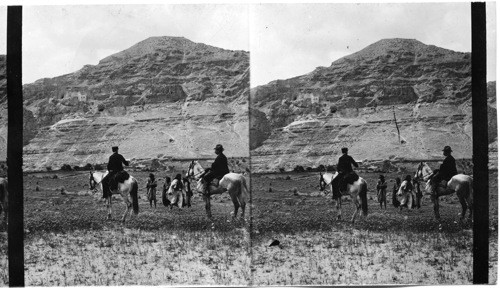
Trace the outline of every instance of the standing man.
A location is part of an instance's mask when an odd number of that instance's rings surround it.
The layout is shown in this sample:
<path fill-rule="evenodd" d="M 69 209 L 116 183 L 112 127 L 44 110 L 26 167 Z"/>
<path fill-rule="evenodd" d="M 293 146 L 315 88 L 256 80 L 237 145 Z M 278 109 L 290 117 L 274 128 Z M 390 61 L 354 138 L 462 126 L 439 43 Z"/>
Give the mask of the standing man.
<path fill-rule="evenodd" d="M 217 156 L 213 163 L 212 162 L 211 168 L 207 171 L 203 177 L 207 184 L 205 188 L 205 193 L 209 194 L 209 188 L 210 182 L 214 179 L 221 180 L 223 176 L 229 173 L 228 163 L 227 158 L 223 153 L 224 149 L 221 144 L 217 144 L 214 149 Z"/>
<path fill-rule="evenodd" d="M 104 177 L 102 181 L 103 185 L 103 198 L 107 198 L 108 194 L 117 189 L 118 188 L 118 184 L 114 176 L 119 172 L 124 170 L 122 163 L 128 167 L 129 163 L 122 155 L 118 153 L 118 147 L 113 145 L 112 150 L 113 154 L 109 158 L 107 166 L 108 174 Z"/>
<path fill-rule="evenodd" d="M 349 155 L 348 154 L 348 148 L 344 147 L 340 149 L 343 155 L 339 158 L 337 166 L 337 170 L 339 174 L 337 176 L 333 181 L 334 187 L 339 187 L 333 190 L 344 191 L 347 189 L 347 182 L 345 178 L 351 173 L 353 172 L 353 170 L 352 166 L 358 168 L 358 165 L 354 159 Z"/>

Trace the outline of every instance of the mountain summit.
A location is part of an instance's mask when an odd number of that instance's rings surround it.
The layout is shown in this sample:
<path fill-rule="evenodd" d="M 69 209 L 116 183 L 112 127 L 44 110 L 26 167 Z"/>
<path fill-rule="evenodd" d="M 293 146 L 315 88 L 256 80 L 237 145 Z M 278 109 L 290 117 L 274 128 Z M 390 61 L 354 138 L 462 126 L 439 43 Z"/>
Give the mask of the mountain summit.
<path fill-rule="evenodd" d="M 442 56 L 449 55 L 453 55 L 459 53 L 454 51 L 442 48 L 432 45 L 427 45 L 415 39 L 410 39 L 394 38 L 392 39 L 383 39 L 376 42 L 357 52 L 342 58 L 332 63 L 332 67 L 337 61 L 356 61 L 373 59 L 387 57 L 387 55 L 396 55 L 405 56 L 411 55 L 416 58 L 422 57 L 426 57 L 426 55 Z"/>
<path fill-rule="evenodd" d="M 178 53 L 182 53 L 188 55 L 199 52 L 204 54 L 205 56 L 210 55 L 214 57 L 223 55 L 228 56 L 234 51 L 226 50 L 200 43 L 196 43 L 183 37 L 160 36 L 162 37 L 151 37 L 144 40 L 123 51 L 116 53 L 105 58 L 100 61 L 100 64 L 108 62 L 127 59 L 149 55 L 158 56 L 164 54 L 169 55 L 174 55 Z"/>
<path fill-rule="evenodd" d="M 389 158 L 428 159 L 440 157 L 442 146 L 454 144 L 457 157 L 471 157 L 471 129 L 472 125 L 470 103 L 471 96 L 470 53 L 457 52 L 430 45 L 411 39 L 382 39 L 355 53 L 334 61 L 329 67 L 319 67 L 307 74 L 284 80 L 273 81 L 266 85 L 259 86 L 251 90 L 251 130 L 252 166 L 265 171 L 281 168 L 291 169 L 296 165 L 316 166 L 333 160 L 331 155 L 344 146 L 353 148 L 358 158 L 381 161 Z M 398 138 L 393 122 L 394 112 L 399 122 L 402 138 Z"/>
<path fill-rule="evenodd" d="M 96 65 L 87 65 L 76 72 L 52 78 L 45 78 L 23 86 L 24 102 L 27 127 L 25 135 L 26 144 L 24 151 L 26 169 L 39 169 L 48 166 L 58 168 L 61 164 L 80 165 L 87 163 L 101 163 L 106 161 L 105 157 L 112 145 L 118 145 L 123 153 L 129 157 L 146 161 L 182 158 L 213 157 L 213 147 L 225 138 L 225 147 L 229 157 L 248 157 L 248 111 L 249 75 L 249 53 L 245 51 L 232 51 L 194 42 L 182 37 L 152 37 L 140 42 L 127 49 L 104 58 Z"/>

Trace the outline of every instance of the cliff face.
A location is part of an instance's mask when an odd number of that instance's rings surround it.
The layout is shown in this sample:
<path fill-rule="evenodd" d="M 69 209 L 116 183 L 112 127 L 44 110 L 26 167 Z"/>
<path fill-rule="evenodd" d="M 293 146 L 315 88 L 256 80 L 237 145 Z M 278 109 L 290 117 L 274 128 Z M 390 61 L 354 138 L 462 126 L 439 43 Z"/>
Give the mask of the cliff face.
<path fill-rule="evenodd" d="M 213 157 L 213 146 L 219 142 L 225 146 L 228 157 L 248 157 L 248 106 L 249 84 L 249 52 L 226 50 L 194 42 L 181 37 L 153 37 L 145 40 L 123 51 L 104 58 L 96 66 L 88 65 L 73 73 L 49 79 L 41 79 L 23 87 L 28 128 L 25 135 L 24 164 L 26 169 L 42 169 L 49 166 L 58 168 L 63 164 L 77 165 L 106 162 L 113 145 L 120 145 L 120 152 L 130 159 L 139 160 L 181 158 Z"/>
<path fill-rule="evenodd" d="M 472 148 L 470 53 L 462 53 L 424 44 L 416 40 L 404 39 L 383 39 L 358 52 L 335 61 L 328 67 L 319 67 L 311 73 L 285 80 L 278 80 L 251 90 L 251 107 L 258 111 L 250 115 L 264 113 L 266 117 L 251 118 L 252 167 L 253 171 L 276 171 L 280 168 L 291 169 L 297 165 L 313 167 L 320 165 L 335 164 L 343 146 L 349 147 L 351 153 L 356 160 L 365 162 L 404 159 L 442 159 L 442 148 L 446 145 L 452 146 L 456 158 L 471 158 Z M 400 132 L 400 139 L 393 119 L 395 114 Z M 253 127 L 268 127 L 255 134 Z"/>

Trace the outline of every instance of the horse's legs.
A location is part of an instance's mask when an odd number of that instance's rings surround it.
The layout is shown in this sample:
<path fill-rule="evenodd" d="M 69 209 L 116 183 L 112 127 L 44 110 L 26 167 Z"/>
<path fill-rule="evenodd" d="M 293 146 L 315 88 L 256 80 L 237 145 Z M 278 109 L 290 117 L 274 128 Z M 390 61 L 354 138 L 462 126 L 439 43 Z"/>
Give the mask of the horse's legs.
<path fill-rule="evenodd" d="M 472 219 L 473 213 L 473 207 L 472 194 L 470 194 L 469 197 L 466 197 L 465 200 L 469 209 L 469 214 L 468 218 L 471 219 Z"/>
<path fill-rule="evenodd" d="M 245 199 L 240 199 L 241 214 L 241 218 L 244 222 L 246 203 L 244 200 Z"/>
<path fill-rule="evenodd" d="M 439 220 L 440 220 L 439 207 L 439 197 L 436 195 L 431 195 L 431 199 L 434 205 L 434 214 L 436 219 Z"/>
<path fill-rule="evenodd" d="M 357 197 L 353 197 L 352 200 L 353 198 L 353 205 L 355 206 L 355 210 L 352 217 L 351 222 L 353 223 L 355 222 L 356 214 L 357 216 L 358 212 L 361 212 L 361 206 L 359 202 L 358 201 Z"/>
<path fill-rule="evenodd" d="M 107 204 L 107 208 L 108 212 L 107 219 L 112 219 L 111 213 L 112 213 L 111 203 L 112 195 L 109 195 L 105 200 Z"/>
<path fill-rule="evenodd" d="M 130 210 L 131 212 L 132 203 L 129 201 L 127 196 L 123 194 L 121 194 L 126 208 L 122 218 L 122 222 L 125 223 L 126 217 Z"/>
<path fill-rule="evenodd" d="M 467 211 L 467 204 L 464 195 L 461 193 L 457 193 L 458 198 L 462 208 L 462 211 L 460 219 L 462 222 L 464 218 Z"/>
<path fill-rule="evenodd" d="M 203 195 L 203 198 L 205 202 L 205 207 L 208 219 L 212 217 L 211 212 L 210 196 Z"/>
<path fill-rule="evenodd" d="M 339 220 L 341 219 L 341 198 L 337 199 L 332 199 L 335 201 L 334 208 L 335 209 L 337 214 L 336 219 Z"/>

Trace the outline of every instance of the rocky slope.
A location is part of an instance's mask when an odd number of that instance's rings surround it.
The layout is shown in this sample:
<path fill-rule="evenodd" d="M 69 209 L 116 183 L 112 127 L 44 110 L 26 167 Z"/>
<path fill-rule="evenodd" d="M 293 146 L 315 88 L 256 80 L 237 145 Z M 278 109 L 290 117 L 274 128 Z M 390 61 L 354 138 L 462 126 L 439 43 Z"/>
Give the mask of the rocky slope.
<path fill-rule="evenodd" d="M 119 145 L 121 154 L 135 162 L 156 160 L 163 161 L 174 158 L 201 158 L 214 157 L 213 146 L 219 142 L 225 145 L 228 157 L 248 157 L 248 108 L 249 82 L 249 52 L 226 50 L 191 41 L 181 37 L 151 37 L 123 51 L 102 59 L 97 65 L 87 65 L 78 71 L 50 79 L 46 78 L 23 86 L 26 129 L 25 128 L 24 167 L 29 170 L 43 169 L 47 167 L 58 168 L 63 164 L 77 165 L 106 162 L 113 145 Z"/>
<path fill-rule="evenodd" d="M 335 61 L 328 67 L 319 67 L 310 73 L 285 80 L 277 80 L 251 90 L 251 117 L 250 125 L 252 171 L 278 171 L 280 167 L 290 170 L 297 165 L 308 167 L 335 164 L 343 146 L 349 147 L 354 158 L 367 164 L 375 162 L 404 160 L 415 161 L 421 159 L 442 159 L 441 151 L 444 145 L 451 145 L 457 158 L 472 158 L 472 138 L 470 53 L 462 53 L 424 44 L 416 40 L 406 39 L 383 39 L 358 52 Z M 400 139 L 394 120 L 394 113 L 400 130 Z M 489 142 L 496 141 L 496 134 Z M 489 109 L 496 109 L 494 104 Z"/>

